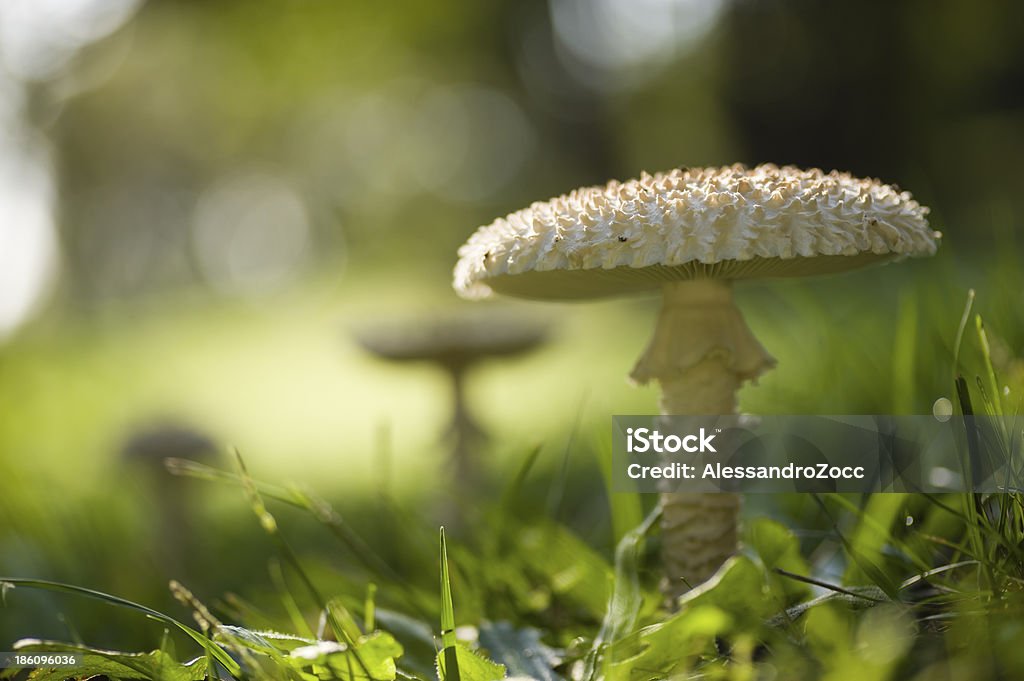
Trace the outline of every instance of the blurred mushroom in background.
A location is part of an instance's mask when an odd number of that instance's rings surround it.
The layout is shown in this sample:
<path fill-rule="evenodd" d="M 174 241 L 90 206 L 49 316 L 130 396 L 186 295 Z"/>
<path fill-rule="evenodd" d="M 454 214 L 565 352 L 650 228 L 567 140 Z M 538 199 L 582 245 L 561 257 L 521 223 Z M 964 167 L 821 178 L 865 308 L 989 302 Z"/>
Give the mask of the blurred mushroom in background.
<path fill-rule="evenodd" d="M 195 522 L 196 500 L 193 493 L 194 480 L 171 474 L 164 463 L 171 458 L 184 459 L 212 465 L 219 459 L 219 446 L 211 437 L 192 427 L 171 421 L 166 421 L 136 428 L 128 434 L 120 449 L 120 461 L 125 468 L 134 472 L 142 484 L 148 501 L 147 510 L 152 510 L 150 529 L 153 556 L 165 569 L 168 574 L 179 576 L 186 572 L 195 548 Z"/>
<path fill-rule="evenodd" d="M 473 416 L 467 400 L 465 387 L 467 374 L 476 364 L 489 359 L 509 358 L 527 354 L 544 344 L 550 336 L 550 325 L 539 320 L 499 313 L 483 314 L 447 314 L 399 319 L 357 332 L 356 340 L 367 351 L 380 358 L 394 362 L 429 362 L 441 368 L 450 379 L 452 399 L 452 419 L 445 437 L 451 444 L 449 464 L 454 482 L 465 490 L 482 481 L 478 454 L 488 440 L 487 434 Z"/>

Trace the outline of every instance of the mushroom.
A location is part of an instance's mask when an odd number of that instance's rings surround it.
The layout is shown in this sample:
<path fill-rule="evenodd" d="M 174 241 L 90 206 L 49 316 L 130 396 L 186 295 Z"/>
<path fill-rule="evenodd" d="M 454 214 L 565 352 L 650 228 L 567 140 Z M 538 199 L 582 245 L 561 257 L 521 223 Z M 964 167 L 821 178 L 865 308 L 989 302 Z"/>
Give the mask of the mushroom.
<path fill-rule="evenodd" d="M 546 325 L 502 314 L 481 315 L 464 313 L 405 319 L 356 333 L 356 339 L 364 349 L 381 358 L 397 362 L 431 362 L 446 372 L 451 383 L 453 417 L 447 434 L 453 441 L 450 462 L 455 480 L 461 485 L 470 486 L 479 481 L 479 468 L 473 452 L 487 441 L 486 433 L 471 414 L 465 394 L 465 378 L 471 368 L 483 360 L 518 356 L 532 351 L 547 339 L 548 329 Z"/>
<path fill-rule="evenodd" d="M 195 552 L 194 521 L 195 501 L 192 497 L 190 481 L 171 474 L 166 467 L 167 459 L 181 458 L 211 464 L 219 459 L 219 445 L 207 435 L 186 425 L 167 420 L 138 428 L 129 433 L 120 448 L 120 458 L 124 465 L 137 468 L 144 477 L 156 515 L 154 519 L 154 554 L 171 575 L 180 573 L 188 562 L 188 558 Z"/>
<path fill-rule="evenodd" d="M 583 299 L 660 289 L 663 299 L 653 336 L 630 375 L 640 385 L 655 380 L 661 387 L 660 407 L 663 415 L 714 415 L 735 413 L 737 390 L 776 363 L 756 339 L 733 300 L 733 282 L 744 279 L 805 276 L 840 272 L 904 257 L 933 255 L 941 235 L 928 227 L 927 211 L 907 193 L 873 179 L 860 179 L 844 173 L 766 164 L 749 169 L 742 165 L 714 168 L 678 169 L 629 181 L 579 189 L 546 202 L 539 202 L 478 229 L 460 249 L 452 285 L 463 298 L 482 298 L 494 293 L 540 300 Z M 707 580 L 736 549 L 740 496 L 733 494 L 662 493 L 662 590 L 672 601 L 690 587 Z"/>

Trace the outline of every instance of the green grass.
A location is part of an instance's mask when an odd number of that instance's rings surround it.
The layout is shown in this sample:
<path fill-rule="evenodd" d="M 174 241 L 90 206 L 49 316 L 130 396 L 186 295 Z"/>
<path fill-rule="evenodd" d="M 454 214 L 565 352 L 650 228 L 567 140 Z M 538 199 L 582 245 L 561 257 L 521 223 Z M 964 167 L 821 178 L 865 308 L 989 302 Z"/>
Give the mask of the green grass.
<path fill-rule="evenodd" d="M 5 579 L 8 607 L 18 608 L 15 596 L 28 588 L 84 597 L 166 625 L 161 647 L 145 653 L 131 653 L 72 643 L 26 639 L 14 648 L 32 652 L 73 651 L 84 654 L 80 676 L 187 680 L 214 677 L 241 679 L 427 679 L 489 681 L 514 673 L 541 679 L 654 679 L 669 676 L 732 679 L 759 678 L 773 669 L 785 669 L 787 678 L 896 679 L 953 670 L 995 678 L 1014 678 L 1022 672 L 1020 616 L 1024 613 L 1024 567 L 1020 548 L 1024 535 L 1024 515 L 1020 494 L 816 496 L 818 512 L 832 529 L 804 542 L 783 524 L 761 517 L 746 528 L 747 553 L 731 560 L 710 582 L 684 596 L 678 613 L 665 612 L 653 583 L 645 540 L 657 520 L 656 511 L 621 539 L 611 562 L 592 552 L 565 528 L 542 518 L 524 518 L 517 502 L 536 456 L 530 456 L 502 499 L 487 511 L 463 545 L 452 546 L 441 529 L 438 555 L 422 562 L 423 578 L 440 575 L 440 587 L 432 594 L 393 574 L 372 547 L 324 501 L 300 490 L 254 481 L 239 458 L 235 472 L 181 462 L 172 466 L 176 472 L 239 488 L 278 555 L 275 584 L 283 605 L 276 616 L 234 608 L 237 622 L 225 623 L 221 606 L 209 607 L 179 583 L 171 587 L 198 626 L 115 596 L 45 580 Z M 298 507 L 374 579 L 349 592 L 325 595 L 290 544 L 269 504 Z M 192 651 L 178 656 L 174 633 L 183 634 Z M 391 540 L 403 543 L 422 528 L 411 527 Z M 292 595 L 289 580 L 297 582 L 305 596 Z M 467 616 L 455 603 L 477 603 Z M 38 670 L 32 679 L 57 678 Z"/>
<path fill-rule="evenodd" d="M 664 610 L 656 586 L 656 534 L 648 500 L 607 491 L 607 413 L 649 411 L 654 394 L 625 387 L 584 395 L 588 385 L 618 383 L 644 338 L 651 306 L 615 303 L 581 312 L 554 349 L 517 367 L 491 367 L 480 374 L 473 399 L 506 444 L 491 463 L 487 490 L 453 490 L 461 503 L 456 523 L 437 542 L 437 494 L 409 483 L 427 468 L 409 468 L 404 482 L 381 486 L 372 475 L 358 474 L 341 486 L 300 487 L 281 480 L 311 481 L 344 463 L 326 458 L 313 468 L 246 454 L 247 468 L 174 461 L 170 468 L 215 495 L 197 530 L 207 534 L 186 574 L 165 575 L 138 559 L 138 546 L 150 533 L 133 493 L 109 494 L 103 466 L 84 461 L 71 477 L 95 470 L 96 490 L 62 494 L 67 486 L 27 475 L 41 462 L 0 461 L 13 484 L 0 499 L 0 563 L 7 578 L 0 630 L 22 638 L 18 649 L 82 651 L 89 666 L 79 672 L 118 678 L 454 679 L 475 681 L 515 674 L 541 679 L 763 678 L 778 670 L 793 679 L 1016 678 L 1024 675 L 1024 501 L 1020 494 L 788 495 L 750 500 L 744 539 L 746 549 L 672 614 Z M 944 262 L 930 266 L 930 290 L 907 280 L 898 299 L 880 294 L 893 280 L 864 281 L 865 295 L 851 296 L 841 280 L 811 290 L 787 283 L 749 289 L 740 296 L 755 329 L 781 364 L 742 397 L 749 410 L 797 413 L 928 412 L 935 398 L 946 395 L 965 413 L 1018 413 L 1024 379 L 1016 349 L 1024 344 L 1024 318 L 1007 313 L 1024 290 L 1019 272 L 1007 268 L 985 274 L 961 314 L 966 291 Z M 30 400 L 0 433 L 10 447 L 29 443 L 46 415 L 41 402 Z M 436 455 L 431 423 L 437 414 L 419 415 L 419 442 L 394 441 L 394 467 Z M 972 448 L 1009 447 L 1013 432 L 964 442 Z M 353 375 L 368 377 L 391 371 L 366 359 Z M 401 383 L 396 374 L 382 389 L 366 388 L 365 401 L 379 398 Z M 26 382 L 35 370 L 30 361 L 8 374 Z M 553 374 L 588 378 L 550 389 Z M 53 433 L 41 433 L 44 447 L 68 447 Z M 84 412 L 109 423 L 108 404 Z M 548 404 L 563 405 L 536 421 L 530 416 Z M 630 328 L 623 333 L 608 333 L 608 317 Z M 88 354 L 68 363 L 109 363 Z M 370 436 L 353 447 L 358 452 L 374 445 Z M 110 584 L 103 591 L 70 585 Z M 54 627 L 54 612 L 64 613 L 64 625 Z M 288 440 L 288 426 L 269 441 Z M 145 393 L 145 382 L 125 385 Z M 510 402 L 509 393 L 533 397 Z"/>
<path fill-rule="evenodd" d="M 103 673 L 116 678 L 202 678 L 218 658 L 229 678 L 429 678 L 436 645 L 441 679 L 485 680 L 505 675 L 499 663 L 546 660 L 548 677 L 534 669 L 534 678 L 553 678 L 578 664 L 582 678 L 660 678 L 667 674 L 699 674 L 715 678 L 750 678 L 768 665 L 790 669 L 792 678 L 817 678 L 824 672 L 836 678 L 898 678 L 919 659 L 933 659 L 937 652 L 983 670 L 993 663 L 1012 665 L 1012 650 L 997 637 L 981 651 L 956 640 L 967 624 L 1004 633 L 1020 613 L 1020 564 L 994 558 L 1001 540 L 988 525 L 976 528 L 994 549 L 979 559 L 958 560 L 969 553 L 954 540 L 935 544 L 927 556 L 933 560 L 954 548 L 948 562 L 918 573 L 909 554 L 869 578 L 844 579 L 845 586 L 807 577 L 812 572 L 793 533 L 774 521 L 760 520 L 747 530 L 752 555 L 735 558 L 713 581 L 685 598 L 681 612 L 670 616 L 658 608 L 658 597 L 645 577 L 639 547 L 652 519 L 623 539 L 616 554 L 611 595 L 601 625 L 583 606 L 594 586 L 584 579 L 566 581 L 565 565 L 515 564 L 515 572 L 529 580 L 531 590 L 547 588 L 559 603 L 546 602 L 544 609 L 563 608 L 560 618 L 536 629 L 538 609 L 525 592 L 510 622 L 499 627 L 479 618 L 475 642 L 486 641 L 502 654 L 496 661 L 484 658 L 492 649 L 474 650 L 456 638 L 456 623 L 466 624 L 453 607 L 453 600 L 472 599 L 472 591 L 483 588 L 493 598 L 510 595 L 509 576 L 489 571 L 488 557 L 461 553 L 457 571 L 465 574 L 463 585 L 451 577 L 443 533 L 440 558 L 432 571 L 441 575 L 440 597 L 432 604 L 433 622 L 363 601 L 361 618 L 345 604 L 356 604 L 353 593 L 312 609 L 325 613 L 328 625 L 321 637 L 341 644 L 318 641 L 306 631 L 293 635 L 259 629 L 247 622 L 226 625 L 193 595 L 176 585 L 179 597 L 194 613 L 199 629 L 135 603 L 76 587 L 37 580 L 7 580 L 15 589 L 39 588 L 101 600 L 107 606 L 126 609 L 187 634 L 195 651 L 177 658 L 165 647 L 141 655 L 49 641 L 23 640 L 15 648 L 27 651 L 75 651 L 87 653 L 82 675 Z M 959 501 L 953 498 L 919 506 L 918 512 L 959 515 L 965 535 L 969 533 L 968 518 L 947 504 Z M 871 505 L 862 511 L 854 507 L 845 518 L 857 529 L 880 521 Z M 890 547 L 903 551 L 906 536 L 901 522 L 884 525 Z M 279 529 L 250 489 L 250 499 L 264 529 L 276 534 Z M 875 551 L 860 538 L 844 543 L 848 558 Z M 907 574 L 892 593 L 870 579 L 882 573 L 890 580 Z M 300 563 L 290 561 L 290 574 L 304 584 L 311 581 Z M 822 501 L 835 514 L 850 506 L 830 496 Z M 827 586 L 826 595 L 812 599 L 809 583 Z M 380 590 L 385 602 L 400 603 L 406 596 Z M 520 526 L 510 530 L 512 542 L 527 531 Z M 885 655 L 868 654 L 863 646 L 884 648 Z M 291 551 L 283 541 L 277 548 L 286 558 Z M 1019 508 L 1019 498 L 1006 496 L 1011 508 Z M 513 640 L 507 651 L 493 641 Z"/>

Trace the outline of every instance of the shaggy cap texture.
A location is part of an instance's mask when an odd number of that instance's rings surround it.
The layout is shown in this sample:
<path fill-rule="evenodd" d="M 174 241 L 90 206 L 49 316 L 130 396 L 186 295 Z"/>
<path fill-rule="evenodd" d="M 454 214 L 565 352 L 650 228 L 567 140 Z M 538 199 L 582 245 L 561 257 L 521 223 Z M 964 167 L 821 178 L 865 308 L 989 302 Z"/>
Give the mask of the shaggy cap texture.
<path fill-rule="evenodd" d="M 534 299 L 590 298 L 654 289 L 666 282 L 698 278 L 734 279 L 814 275 L 842 271 L 902 257 L 933 255 L 941 235 L 929 228 L 926 209 L 905 192 L 874 179 L 862 179 L 840 172 L 764 164 L 751 169 L 738 165 L 716 168 L 678 169 L 625 182 L 612 181 L 604 186 L 582 188 L 546 202 L 539 202 L 478 229 L 460 249 L 452 285 L 463 298 L 482 298 L 493 292 Z"/>

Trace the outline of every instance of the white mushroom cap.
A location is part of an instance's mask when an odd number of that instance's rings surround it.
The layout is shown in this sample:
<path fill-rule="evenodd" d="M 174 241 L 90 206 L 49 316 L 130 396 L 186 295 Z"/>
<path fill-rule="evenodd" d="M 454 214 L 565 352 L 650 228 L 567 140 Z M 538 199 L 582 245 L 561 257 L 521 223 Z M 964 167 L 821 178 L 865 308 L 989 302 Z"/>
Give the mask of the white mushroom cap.
<path fill-rule="evenodd" d="M 666 282 L 699 278 L 733 279 L 800 276 L 838 272 L 902 257 L 933 255 L 941 235 L 928 227 L 928 208 L 920 205 L 907 193 L 877 180 L 856 178 L 847 173 L 765 164 L 749 169 L 741 165 L 702 169 L 678 169 L 621 183 L 613 180 L 605 186 L 584 188 L 511 214 L 477 230 L 460 249 L 452 285 L 465 298 L 484 298 L 493 292 L 534 299 L 589 298 L 655 289 Z"/>

